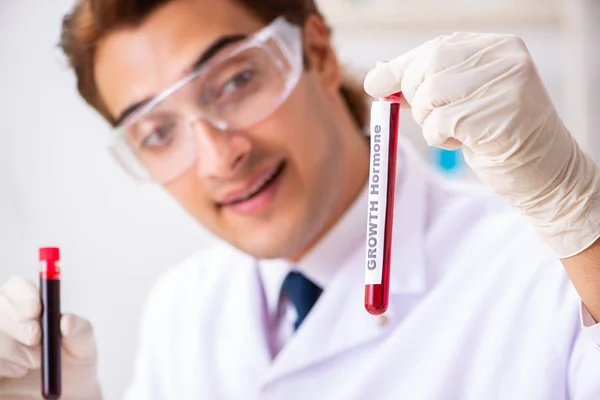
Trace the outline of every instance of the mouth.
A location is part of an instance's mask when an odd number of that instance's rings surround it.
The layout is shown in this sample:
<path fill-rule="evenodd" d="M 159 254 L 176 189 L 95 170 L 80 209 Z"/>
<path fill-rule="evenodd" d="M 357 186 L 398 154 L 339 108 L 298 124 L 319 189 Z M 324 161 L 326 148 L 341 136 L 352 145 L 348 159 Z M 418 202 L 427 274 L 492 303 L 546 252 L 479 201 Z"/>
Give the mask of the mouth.
<path fill-rule="evenodd" d="M 282 175 L 286 167 L 286 162 L 282 162 L 274 168 L 266 172 L 261 176 L 249 188 L 234 193 L 230 195 L 223 201 L 216 204 L 221 208 L 227 208 L 242 214 L 251 214 L 257 212 L 273 200 L 275 196 L 276 189 Z"/>

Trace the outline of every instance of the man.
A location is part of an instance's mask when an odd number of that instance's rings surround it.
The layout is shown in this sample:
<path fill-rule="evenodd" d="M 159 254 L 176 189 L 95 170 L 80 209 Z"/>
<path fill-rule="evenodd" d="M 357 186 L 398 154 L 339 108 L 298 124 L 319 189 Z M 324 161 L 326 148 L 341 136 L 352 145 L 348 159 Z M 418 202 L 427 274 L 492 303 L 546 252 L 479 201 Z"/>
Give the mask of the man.
<path fill-rule="evenodd" d="M 151 294 L 142 321 L 139 355 L 128 399 L 593 399 L 600 398 L 599 318 L 600 300 L 599 213 L 600 174 L 560 122 L 522 41 L 506 35 L 458 34 L 440 37 L 370 72 L 364 84 L 369 95 L 382 98 L 401 90 L 429 144 L 446 148 L 464 147 L 467 160 L 482 181 L 495 195 L 441 179 L 430 172 L 406 143 L 400 147 L 389 310 L 384 317 L 372 317 L 362 308 L 370 144 L 363 134 L 366 120 L 360 93 L 342 81 L 342 73 L 329 38 L 329 29 L 311 1 L 242 0 L 102 1 L 81 0 L 64 22 L 62 44 L 77 74 L 81 95 L 115 127 L 113 154 L 134 178 L 160 183 L 195 218 L 224 241 L 220 247 L 202 251 L 164 275 Z M 39 377 L 39 304 L 33 284 L 16 278 L 4 286 L 0 299 L 0 397 L 24 399 L 37 396 Z M 101 397 L 95 370 L 95 348 L 90 325 L 78 316 L 63 316 L 64 398 L 96 399 Z M 526 215 L 529 221 L 497 201 L 500 197 Z"/>

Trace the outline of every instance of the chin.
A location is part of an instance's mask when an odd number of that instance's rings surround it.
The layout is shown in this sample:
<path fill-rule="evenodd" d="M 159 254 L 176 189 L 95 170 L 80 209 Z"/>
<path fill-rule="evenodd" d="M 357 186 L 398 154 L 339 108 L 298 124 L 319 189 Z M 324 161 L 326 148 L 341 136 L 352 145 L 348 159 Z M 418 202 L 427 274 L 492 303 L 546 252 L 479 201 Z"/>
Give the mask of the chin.
<path fill-rule="evenodd" d="M 245 243 L 237 247 L 244 252 L 256 258 L 263 259 L 285 259 L 293 257 L 296 248 L 295 243 L 291 243 L 287 241 L 278 240 L 277 242 Z"/>
<path fill-rule="evenodd" d="M 299 223 L 292 228 L 288 227 L 283 227 L 261 230 L 255 230 L 250 233 L 246 233 L 238 236 L 241 240 L 234 246 L 242 251 L 254 257 L 262 259 L 274 259 L 279 258 L 288 259 L 294 257 L 303 250 L 305 241 L 301 239 L 304 235 L 299 230 Z"/>

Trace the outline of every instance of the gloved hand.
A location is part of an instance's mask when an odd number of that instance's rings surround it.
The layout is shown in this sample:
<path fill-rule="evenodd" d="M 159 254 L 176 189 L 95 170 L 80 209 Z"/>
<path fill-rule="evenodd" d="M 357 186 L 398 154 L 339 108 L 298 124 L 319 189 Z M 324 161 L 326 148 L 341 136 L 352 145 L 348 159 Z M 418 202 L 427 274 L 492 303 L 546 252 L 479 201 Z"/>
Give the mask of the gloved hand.
<path fill-rule="evenodd" d="M 39 322 L 41 307 L 38 290 L 30 281 L 20 278 L 13 278 L 0 289 L 0 399 L 9 400 L 42 399 L 40 388 L 41 378 L 41 328 Z M 62 400 L 101 400 L 101 392 L 97 381 L 96 366 L 96 348 L 92 328 L 89 322 L 71 314 L 65 314 L 61 319 L 61 330 L 63 341 L 62 364 Z"/>
<path fill-rule="evenodd" d="M 381 98 L 400 91 L 412 108 L 412 116 L 423 129 L 423 135 L 429 145 L 447 149 L 455 149 L 462 146 L 466 161 L 485 186 L 530 217 L 537 231 L 562 259 L 578 254 L 594 243 L 600 235 L 600 174 L 596 165 L 580 148 L 559 117 L 549 97 L 528 51 L 522 40 L 512 35 L 457 33 L 434 39 L 388 63 L 380 65 L 368 74 L 365 81 L 365 91 L 374 97 Z"/>

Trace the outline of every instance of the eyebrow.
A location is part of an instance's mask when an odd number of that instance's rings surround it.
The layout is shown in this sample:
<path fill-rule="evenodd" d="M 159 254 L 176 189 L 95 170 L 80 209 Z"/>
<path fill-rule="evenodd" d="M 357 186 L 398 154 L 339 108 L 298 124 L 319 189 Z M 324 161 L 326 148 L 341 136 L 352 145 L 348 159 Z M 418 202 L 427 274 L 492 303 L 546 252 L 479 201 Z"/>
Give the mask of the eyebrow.
<path fill-rule="evenodd" d="M 232 35 L 222 36 L 211 44 L 198 58 L 186 72 L 189 73 L 196 70 L 213 58 L 216 54 L 229 45 L 239 42 L 247 38 L 249 36 L 238 34 L 236 35 Z M 137 110 L 152 101 L 153 97 L 148 97 L 129 106 L 120 114 L 115 123 L 115 127 L 119 125 L 129 116 Z"/>

